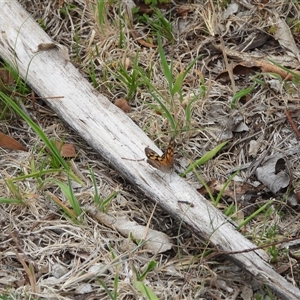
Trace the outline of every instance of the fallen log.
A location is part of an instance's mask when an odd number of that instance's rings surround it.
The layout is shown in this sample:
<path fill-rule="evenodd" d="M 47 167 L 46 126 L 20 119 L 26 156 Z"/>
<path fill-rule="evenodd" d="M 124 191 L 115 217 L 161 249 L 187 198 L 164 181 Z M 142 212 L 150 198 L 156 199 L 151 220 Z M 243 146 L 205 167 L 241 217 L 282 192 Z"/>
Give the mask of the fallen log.
<path fill-rule="evenodd" d="M 135 185 L 151 199 L 156 202 L 170 214 L 179 220 L 183 220 L 201 239 L 211 243 L 221 251 L 239 251 L 256 247 L 252 243 L 241 235 L 222 213 L 213 206 L 187 183 L 174 172 L 171 176 L 164 176 L 160 172 L 152 170 L 145 161 L 139 161 L 125 160 L 123 157 L 137 159 L 144 157 L 144 148 L 148 146 L 159 152 L 153 143 L 145 134 L 130 118 L 103 96 L 95 91 L 74 66 L 61 55 L 59 51 L 54 49 L 36 53 L 39 45 L 43 43 L 52 43 L 51 39 L 15 0 L 0 1 L 0 56 L 7 61 L 16 66 L 20 74 L 40 97 L 64 96 L 60 99 L 46 100 L 47 104 L 66 122 L 75 130 L 119 172 L 133 184 Z M 266 261 L 268 256 L 262 249 L 228 256 L 246 270 L 260 282 L 267 285 L 283 298 L 291 300 L 300 298 L 300 291 L 277 273 L 273 269 Z M 194 204 L 191 206 L 187 205 L 182 202 L 188 202 Z"/>

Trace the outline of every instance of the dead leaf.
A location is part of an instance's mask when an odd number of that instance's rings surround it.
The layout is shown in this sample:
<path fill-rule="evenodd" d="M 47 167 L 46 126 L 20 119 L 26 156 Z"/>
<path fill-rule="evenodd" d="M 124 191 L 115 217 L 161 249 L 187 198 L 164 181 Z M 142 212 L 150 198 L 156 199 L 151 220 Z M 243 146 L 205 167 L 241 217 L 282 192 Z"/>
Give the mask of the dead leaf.
<path fill-rule="evenodd" d="M 191 5 L 183 4 L 184 5 L 180 5 L 177 9 L 177 14 L 182 17 L 186 17 L 187 16 L 189 12 L 191 12 L 193 8 L 192 7 Z"/>
<path fill-rule="evenodd" d="M 61 156 L 67 158 L 73 158 L 77 156 L 75 148 L 73 144 L 63 144 L 62 146 L 62 142 L 58 141 L 56 141 L 56 146 L 59 151 L 60 149 Z"/>
<path fill-rule="evenodd" d="M 279 158 L 276 163 L 275 166 L 275 175 L 282 171 L 283 171 L 287 168 L 285 160 L 283 158 Z"/>
<path fill-rule="evenodd" d="M 218 190 L 214 187 L 219 185 L 218 180 L 212 180 L 208 182 L 206 182 L 207 187 L 208 186 L 211 193 L 213 194 Z M 200 194 L 204 196 L 208 194 L 208 192 L 205 186 L 202 187 L 196 190 L 200 193 Z"/>
<path fill-rule="evenodd" d="M 287 196 L 287 204 L 291 206 L 292 207 L 296 207 L 298 206 L 300 202 L 298 198 L 297 194 L 294 193 L 294 191 L 291 191 Z"/>
<path fill-rule="evenodd" d="M 268 60 L 276 61 L 280 65 L 291 68 L 291 72 L 298 74 L 300 77 L 300 72 L 294 69 L 293 69 L 297 64 L 297 60 L 290 56 L 285 55 L 279 56 L 272 56 L 261 58 L 257 58 L 257 57 L 244 52 L 242 52 L 226 47 L 222 48 L 218 43 L 211 42 L 215 49 L 222 53 L 223 53 L 223 49 L 226 53 L 226 55 L 240 61 L 239 64 L 245 67 L 250 68 L 255 71 L 254 67 L 258 68 L 263 72 L 269 72 L 278 74 L 285 80 L 290 80 L 294 78 L 294 75 L 290 73 L 275 65 Z M 217 76 L 217 79 L 229 77 L 228 71 L 224 71 Z"/>
<path fill-rule="evenodd" d="M 289 27 L 286 22 L 282 17 L 281 19 L 279 15 L 276 11 L 272 11 L 274 16 L 273 18 L 276 25 L 276 30 L 274 34 L 274 38 L 278 41 L 281 46 L 289 51 L 300 61 L 300 52 L 294 40 L 293 36 Z"/>
<path fill-rule="evenodd" d="M 247 66 L 241 63 L 240 64 L 236 64 L 232 69 L 233 74 L 236 75 L 250 75 L 254 74 L 259 71 L 259 68 L 255 66 Z M 227 82 L 227 81 L 231 80 L 229 78 L 229 74 L 227 70 L 225 70 L 219 74 L 216 78 L 215 80 L 221 79 Z"/>
<path fill-rule="evenodd" d="M 127 100 L 123 98 L 120 98 L 115 100 L 114 104 L 122 110 L 124 111 L 122 112 L 129 113 L 131 110 L 131 106 L 129 105 Z"/>
<path fill-rule="evenodd" d="M 9 96 L 12 92 L 9 88 L 14 82 L 13 76 L 11 74 L 8 70 L 4 69 L 0 69 L 0 91 L 1 91 Z"/>
<path fill-rule="evenodd" d="M 293 79 L 294 75 L 271 63 L 263 61 L 258 62 L 257 60 L 256 62 L 258 67 L 259 66 L 261 68 L 262 72 L 266 72 L 275 73 L 279 75 L 285 80 L 289 80 Z M 299 71 L 293 70 L 291 70 L 291 71 L 300 75 Z"/>
<path fill-rule="evenodd" d="M 153 8 L 152 10 L 151 5 L 145 3 L 144 1 L 143 1 L 138 0 L 134 1 L 137 8 L 138 8 L 138 12 L 136 13 L 143 15 L 141 14 L 146 14 L 151 15 L 153 12 Z M 168 10 L 170 5 L 171 4 L 165 3 L 160 3 L 160 2 L 155 5 L 155 6 L 160 9 L 163 9 Z"/>
<path fill-rule="evenodd" d="M 224 117 L 219 119 L 220 123 L 224 126 L 224 128 L 221 133 L 220 138 L 220 139 L 225 140 L 232 138 L 233 134 L 233 132 L 239 132 L 248 131 L 249 129 L 247 125 L 243 122 L 243 116 L 238 113 L 230 117 L 232 118 L 226 117 Z"/>
<path fill-rule="evenodd" d="M 235 3 L 228 4 L 227 8 L 223 13 L 223 18 L 224 20 L 228 19 L 228 17 L 235 14 L 239 11 L 240 7 L 240 5 L 239 4 L 234 2 Z"/>
<path fill-rule="evenodd" d="M 247 195 L 251 195 L 251 197 L 257 194 L 261 189 L 261 187 L 254 187 L 254 186 L 250 184 L 245 182 L 231 181 L 228 186 L 224 189 L 225 182 L 224 181 L 220 181 L 215 179 L 206 183 L 206 184 L 209 188 L 212 194 L 215 194 L 220 192 L 221 190 L 223 196 L 226 196 L 239 202 L 241 198 L 246 196 Z M 197 190 L 197 191 L 203 195 L 209 194 L 208 193 L 205 187 L 203 187 Z"/>
<path fill-rule="evenodd" d="M 216 195 L 220 192 L 222 192 L 222 197 L 225 197 L 226 201 L 229 203 L 233 201 L 238 204 L 239 210 L 233 214 L 235 220 L 238 224 L 243 221 L 245 217 L 251 215 L 258 207 L 254 205 L 257 201 L 261 201 L 262 197 L 266 194 L 265 188 L 262 184 L 258 186 L 253 185 L 249 183 L 240 181 L 231 181 L 228 186 L 224 190 L 225 181 L 214 180 L 207 183 L 207 184 L 212 194 Z M 196 190 L 203 195 L 209 194 L 205 187 L 201 187 L 203 188 Z M 222 201 L 217 206 L 220 210 L 227 206 L 227 204 L 225 206 Z"/>
<path fill-rule="evenodd" d="M 27 149 L 17 141 L 13 138 L 2 133 L 0 133 L 0 147 L 6 148 L 7 149 L 16 150 L 27 151 Z"/>
<path fill-rule="evenodd" d="M 249 156 L 256 157 L 256 156 L 258 152 L 261 148 L 261 143 L 263 143 L 259 140 L 250 140 L 249 144 L 249 148 L 248 152 Z"/>
<path fill-rule="evenodd" d="M 244 42 L 236 46 L 236 50 L 240 51 L 245 52 L 252 49 L 258 48 L 266 43 L 266 41 L 271 37 L 263 31 L 257 30 L 255 31 L 254 31 L 246 38 Z"/>
<path fill-rule="evenodd" d="M 289 171 L 284 158 L 280 157 L 272 157 L 263 162 L 262 167 L 258 167 L 255 172 L 258 180 L 264 184 L 271 191 L 275 194 L 281 190 L 287 188 L 290 183 L 290 178 Z"/>
<path fill-rule="evenodd" d="M 131 29 L 130 32 L 134 39 L 140 44 L 144 46 L 150 48 L 154 48 L 158 46 L 155 45 L 147 42 L 141 37 L 140 37 L 138 33 L 133 29 Z"/>
<path fill-rule="evenodd" d="M 14 83 L 14 79 L 10 72 L 6 69 L 0 69 L 0 78 L 3 84 L 6 85 L 12 85 Z"/>

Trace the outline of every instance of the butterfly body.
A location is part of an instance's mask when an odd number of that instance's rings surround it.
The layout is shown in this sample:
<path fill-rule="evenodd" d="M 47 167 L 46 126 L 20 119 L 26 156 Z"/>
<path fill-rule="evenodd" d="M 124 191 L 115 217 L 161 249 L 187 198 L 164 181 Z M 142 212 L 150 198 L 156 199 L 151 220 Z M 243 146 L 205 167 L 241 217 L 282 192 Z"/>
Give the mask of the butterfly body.
<path fill-rule="evenodd" d="M 154 151 L 148 147 L 145 148 L 145 153 L 147 158 L 147 163 L 148 163 L 153 167 L 165 173 L 171 173 L 173 169 L 174 165 L 174 150 L 175 144 L 173 139 L 171 139 L 169 143 L 168 147 L 164 153 L 160 156 Z"/>

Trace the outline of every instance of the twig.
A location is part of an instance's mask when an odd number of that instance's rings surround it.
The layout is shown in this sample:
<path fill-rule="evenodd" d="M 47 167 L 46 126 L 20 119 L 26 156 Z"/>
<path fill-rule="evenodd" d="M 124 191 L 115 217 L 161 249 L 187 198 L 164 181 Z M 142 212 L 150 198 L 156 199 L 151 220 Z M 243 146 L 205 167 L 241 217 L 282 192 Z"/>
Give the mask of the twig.
<path fill-rule="evenodd" d="M 300 133 L 297 127 L 297 126 L 293 120 L 291 116 L 291 115 L 290 111 L 286 110 L 285 113 L 287 120 L 291 126 L 297 138 L 300 140 Z"/>

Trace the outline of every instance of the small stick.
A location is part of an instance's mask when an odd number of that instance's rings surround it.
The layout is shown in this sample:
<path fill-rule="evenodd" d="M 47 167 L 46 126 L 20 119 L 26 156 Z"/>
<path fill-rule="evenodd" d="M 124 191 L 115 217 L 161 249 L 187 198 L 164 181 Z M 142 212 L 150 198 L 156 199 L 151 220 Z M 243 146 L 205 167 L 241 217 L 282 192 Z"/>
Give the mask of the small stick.
<path fill-rule="evenodd" d="M 285 113 L 287 120 L 291 126 L 297 138 L 300 140 L 300 133 L 297 127 L 297 126 L 292 118 L 290 111 L 286 110 Z"/>

